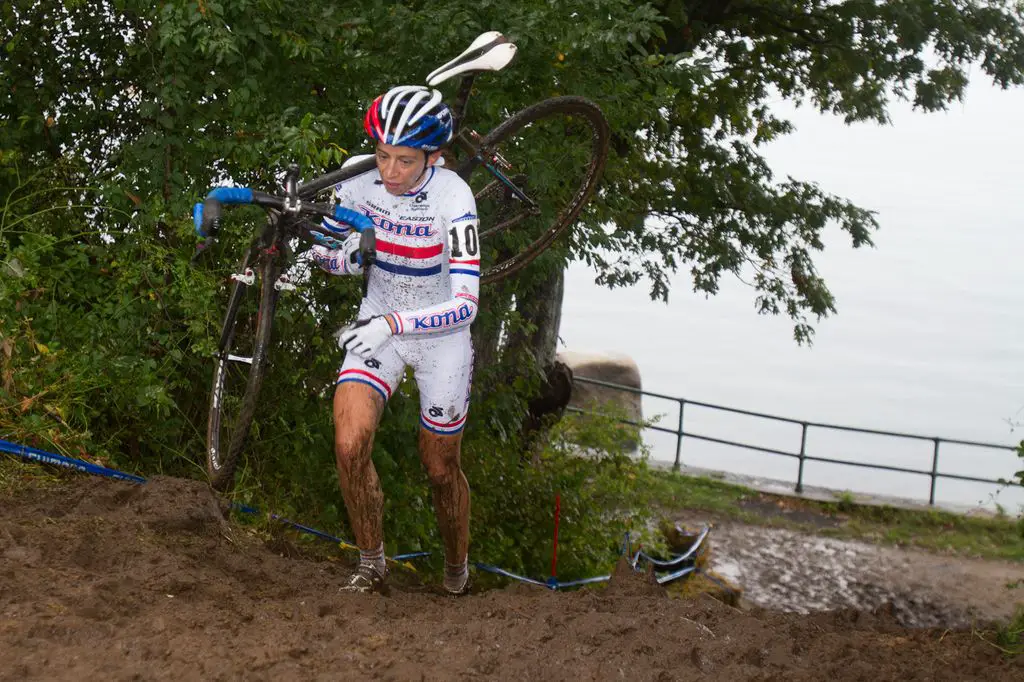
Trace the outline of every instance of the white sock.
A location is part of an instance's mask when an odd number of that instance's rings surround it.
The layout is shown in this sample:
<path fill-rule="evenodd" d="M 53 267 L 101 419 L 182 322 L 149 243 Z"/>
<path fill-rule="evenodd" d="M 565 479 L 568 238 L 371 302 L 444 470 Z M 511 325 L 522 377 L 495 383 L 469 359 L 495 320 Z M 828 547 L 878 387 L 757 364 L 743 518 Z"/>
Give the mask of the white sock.
<path fill-rule="evenodd" d="M 383 544 L 382 542 L 376 550 L 366 551 L 360 549 L 360 565 L 367 565 L 372 567 L 383 577 L 386 573 L 386 563 Z"/>

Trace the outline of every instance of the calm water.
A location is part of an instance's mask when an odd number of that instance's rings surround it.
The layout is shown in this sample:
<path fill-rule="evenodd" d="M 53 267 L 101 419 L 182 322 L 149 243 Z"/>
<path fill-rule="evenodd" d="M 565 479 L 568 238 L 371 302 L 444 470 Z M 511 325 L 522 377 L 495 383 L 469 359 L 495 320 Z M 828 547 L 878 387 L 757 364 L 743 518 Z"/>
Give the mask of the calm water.
<path fill-rule="evenodd" d="M 923 114 L 897 107 L 890 127 L 865 124 L 849 128 L 836 119 L 779 105 L 797 124 L 799 131 L 766 151 L 777 175 L 815 181 L 825 190 L 877 211 L 881 226 L 874 249 L 853 250 L 838 229 L 829 234 L 817 265 L 836 297 L 839 314 L 818 324 L 813 348 L 796 346 L 788 319 L 760 317 L 753 310 L 754 292 L 736 280 L 724 281 L 720 295 L 707 299 L 692 292 L 687 273 L 677 275 L 669 304 L 651 302 L 644 288 L 610 291 L 596 286 L 585 266 L 569 270 L 561 333 L 566 349 L 626 353 L 638 362 L 646 389 L 707 402 L 810 421 L 1011 445 L 1024 438 L 1024 425 L 1014 430 L 1009 422 L 1024 422 L 1024 195 L 1020 159 L 1024 158 L 1024 92 L 1003 92 L 980 82 L 970 90 L 965 103 L 944 114 Z M 808 454 L 929 470 L 933 443 L 810 430 L 807 445 Z M 686 431 L 789 451 L 800 450 L 800 427 L 686 407 Z M 804 480 L 811 485 L 928 499 L 928 477 L 808 462 Z M 685 439 L 682 459 L 689 465 L 795 480 L 796 460 L 709 444 Z M 1024 464 L 1010 452 L 942 445 L 939 471 L 993 478 L 1010 476 Z M 997 502 L 1015 513 L 1024 506 L 1024 489 L 996 490 L 982 485 L 940 480 L 936 493 L 940 502 L 993 505 Z M 674 436 L 650 435 L 654 458 L 672 461 L 676 452 Z M 674 428 L 678 414 L 672 403 L 647 400 L 645 415 L 665 414 L 663 424 Z"/>

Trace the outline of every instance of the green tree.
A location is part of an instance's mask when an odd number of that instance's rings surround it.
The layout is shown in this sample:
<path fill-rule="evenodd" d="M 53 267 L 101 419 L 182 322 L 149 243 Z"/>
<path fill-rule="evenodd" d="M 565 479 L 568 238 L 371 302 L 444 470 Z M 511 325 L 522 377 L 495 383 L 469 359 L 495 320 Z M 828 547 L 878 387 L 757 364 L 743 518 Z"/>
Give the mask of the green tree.
<path fill-rule="evenodd" d="M 517 371 L 549 360 L 557 317 L 560 272 L 571 258 L 592 262 L 610 287 L 647 282 L 654 296 L 667 297 L 669 274 L 688 268 L 695 288 L 714 294 L 721 277 L 750 270 L 759 311 L 791 316 L 797 340 L 809 340 L 814 320 L 836 309 L 813 263 L 826 224 L 837 223 L 857 246 L 870 243 L 874 215 L 806 181 L 775 178 L 757 148 L 792 128 L 768 106 L 774 97 L 800 100 L 853 121 L 885 121 L 888 103 L 903 97 L 925 110 L 940 109 L 964 94 L 968 69 L 977 67 L 1001 86 L 1020 85 L 1024 72 L 1020 8 L 1009 1 L 904 0 L 669 2 L 634 3 L 623 0 L 391 2 L 310 0 L 301 9 L 278 0 L 168 0 L 155 5 L 134 0 L 13 0 L 0 7 L 0 327 L 0 433 L 77 455 L 78 448 L 148 474 L 162 471 L 195 475 L 203 445 L 210 351 L 220 320 L 225 278 L 258 212 L 235 210 L 206 269 L 191 268 L 190 206 L 213 184 L 229 181 L 267 189 L 292 160 L 313 175 L 364 146 L 360 114 L 371 96 L 398 82 L 417 82 L 484 30 L 502 29 L 520 49 L 510 69 L 483 77 L 470 115 L 481 132 L 522 106 L 554 94 L 586 95 L 601 104 L 616 134 L 601 189 L 572 233 L 505 289 L 484 293 L 492 330 L 503 324 L 520 343 L 495 356 Z M 326 524 L 342 524 L 330 458 L 329 387 L 338 358 L 329 333 L 352 313 L 357 288 L 320 278 L 283 305 L 264 402 L 240 496 L 273 489 L 296 510 L 315 511 Z M 416 397 L 404 390 L 390 403 L 378 443 L 394 523 L 404 536 L 428 545 L 434 531 L 420 525 L 429 503 L 411 457 Z M 504 458 L 490 470 L 497 477 L 515 476 L 521 402 L 536 375 L 525 372 L 506 382 L 480 381 L 466 452 Z M 498 528 L 482 542 L 513 554 Z M 557 490 L 557 466 L 543 484 Z"/>
<path fill-rule="evenodd" d="M 811 336 L 810 320 L 836 311 L 832 297 L 813 265 L 813 253 L 822 249 L 821 232 L 828 222 L 838 223 L 856 247 L 870 243 L 870 233 L 877 225 L 870 212 L 823 192 L 815 183 L 787 179 L 778 183 L 756 148 L 793 128 L 773 113 L 769 102 L 779 96 L 843 116 L 848 123 L 868 120 L 886 123 L 888 106 L 893 99 L 908 100 L 923 111 L 941 110 L 964 95 L 969 70 L 978 67 L 1000 87 L 1019 86 L 1024 78 L 1024 41 L 1020 3 L 997 0 L 908 0 L 900 2 L 800 0 L 671 0 L 654 4 L 664 19 L 661 31 L 644 40 L 638 52 L 648 60 L 705 65 L 707 70 L 651 103 L 663 116 L 649 116 L 641 130 L 646 134 L 629 138 L 626 169 L 642 168 L 643 184 L 623 178 L 617 192 L 637 200 L 639 212 L 660 218 L 663 229 L 631 229 L 621 213 L 615 216 L 617 230 L 608 240 L 609 249 L 621 255 L 612 266 L 599 258 L 607 283 L 633 282 L 639 270 L 634 263 L 642 253 L 661 253 L 661 264 L 644 266 L 656 296 L 668 294 L 665 273 L 680 263 L 689 263 L 695 288 L 714 294 L 722 273 L 752 269 L 759 310 L 772 313 L 784 312 L 796 320 L 795 337 L 802 342 Z"/>
<path fill-rule="evenodd" d="M 201 189 L 218 179 L 266 183 L 285 161 L 298 160 L 311 170 L 338 162 L 350 144 L 359 144 L 359 112 L 369 97 L 393 82 L 418 82 L 428 70 L 484 30 L 498 26 L 521 46 L 514 67 L 491 79 L 477 112 L 485 122 L 553 93 L 582 94 L 600 102 L 618 135 L 600 198 L 594 202 L 564 257 L 591 260 L 609 286 L 628 285 L 646 276 L 654 296 L 666 297 L 670 272 L 688 266 L 695 288 L 713 294 L 722 275 L 751 268 L 760 311 L 791 315 L 799 341 L 810 338 L 810 320 L 833 312 L 835 303 L 812 263 L 824 226 L 833 220 L 849 233 L 853 246 L 868 244 L 876 224 L 870 212 L 829 194 L 812 182 L 776 179 L 756 148 L 791 129 L 768 105 L 779 95 L 842 115 L 849 121 L 886 121 L 889 102 L 906 98 L 925 111 L 941 109 L 961 97 L 974 64 L 1001 86 L 1020 85 L 1024 68 L 1020 8 L 1008 0 L 910 0 L 898 2 L 799 0 L 673 0 L 639 4 L 617 0 L 589 2 L 393 2 L 307 3 L 301 18 L 283 1 L 166 2 L 157 7 L 129 0 L 95 3 L 21 0 L 4 6 L 5 146 L 55 158 L 69 155 L 88 160 L 89 185 L 101 177 L 117 178 L 122 202 L 128 193 L 162 215 L 182 215 Z"/>

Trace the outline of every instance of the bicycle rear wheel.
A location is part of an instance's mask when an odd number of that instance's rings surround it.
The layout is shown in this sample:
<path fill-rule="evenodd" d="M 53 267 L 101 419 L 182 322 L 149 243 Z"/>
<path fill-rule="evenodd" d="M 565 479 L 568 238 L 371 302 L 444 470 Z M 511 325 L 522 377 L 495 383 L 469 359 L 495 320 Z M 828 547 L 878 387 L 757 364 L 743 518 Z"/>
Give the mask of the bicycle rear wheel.
<path fill-rule="evenodd" d="M 211 486 L 218 491 L 227 491 L 231 486 L 240 456 L 251 427 L 266 366 L 272 323 L 279 293 L 275 285 L 281 272 L 277 258 L 254 247 L 247 252 L 233 278 L 216 357 L 208 417 L 206 466 Z"/>
<path fill-rule="evenodd" d="M 597 105 L 583 97 L 565 96 L 545 100 L 519 111 L 489 133 L 478 143 L 476 155 L 460 166 L 459 171 L 473 189 L 480 218 L 480 246 L 482 283 L 492 283 L 516 273 L 549 247 L 554 240 L 575 221 L 595 190 L 607 157 L 610 127 Z"/>

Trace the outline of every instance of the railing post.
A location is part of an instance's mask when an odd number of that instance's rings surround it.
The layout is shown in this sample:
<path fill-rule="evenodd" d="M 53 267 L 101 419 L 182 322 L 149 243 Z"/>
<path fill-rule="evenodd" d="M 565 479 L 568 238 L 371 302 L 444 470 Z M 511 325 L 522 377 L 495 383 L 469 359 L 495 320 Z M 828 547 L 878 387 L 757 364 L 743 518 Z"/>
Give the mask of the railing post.
<path fill-rule="evenodd" d="M 679 399 L 679 414 L 677 438 L 677 444 L 673 471 L 678 472 L 680 468 L 681 447 L 683 435 L 684 413 L 685 399 Z"/>
<path fill-rule="evenodd" d="M 931 480 L 929 503 L 930 506 L 934 506 L 935 502 L 936 481 L 938 474 L 938 463 L 940 439 L 938 438 L 934 438 L 933 463 L 932 461 Z"/>
<path fill-rule="evenodd" d="M 803 488 L 802 479 L 804 470 L 804 466 L 806 454 L 806 439 L 808 427 L 807 423 L 802 423 L 801 448 L 800 446 L 799 460 L 798 475 L 795 490 L 795 492 L 799 494 L 803 492 Z"/>

